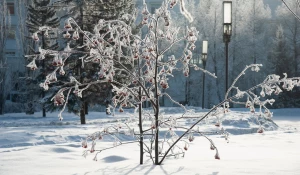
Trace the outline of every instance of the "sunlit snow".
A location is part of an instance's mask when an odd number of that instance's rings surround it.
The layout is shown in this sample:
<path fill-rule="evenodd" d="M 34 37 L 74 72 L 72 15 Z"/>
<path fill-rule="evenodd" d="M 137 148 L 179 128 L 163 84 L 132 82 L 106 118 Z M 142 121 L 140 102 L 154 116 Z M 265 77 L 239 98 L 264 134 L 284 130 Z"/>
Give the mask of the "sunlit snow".
<path fill-rule="evenodd" d="M 155 166 L 149 158 L 145 156 L 145 161 L 144 165 L 139 165 L 139 149 L 138 144 L 129 144 L 101 152 L 98 156 L 98 161 L 93 161 L 93 156 L 88 154 L 87 158 L 82 157 L 82 150 L 80 140 L 90 134 L 101 129 L 101 126 L 117 122 L 128 117 L 126 115 L 118 113 L 115 117 L 111 116 L 106 116 L 105 113 L 94 112 L 90 112 L 87 117 L 87 125 L 80 125 L 79 117 L 72 114 L 64 113 L 64 120 L 60 122 L 57 117 L 57 113 L 48 114 L 46 118 L 42 118 L 40 112 L 32 116 L 21 114 L 6 114 L 0 117 L 0 175 L 46 175 L 50 174 L 69 175 L 85 175 L 97 174 L 110 175 L 161 174 L 192 175 L 251 174 L 259 174 L 263 175 L 272 174 L 289 174 L 293 175 L 300 174 L 300 119 L 299 115 L 300 109 L 283 109 L 271 110 L 274 114 L 274 121 L 279 127 L 277 128 L 270 124 L 264 126 L 269 128 L 262 134 L 255 133 L 258 127 L 247 110 L 232 109 L 229 118 L 223 120 L 222 127 L 232 134 L 230 136 L 230 142 L 228 144 L 222 136 L 214 135 L 209 136 L 214 141 L 220 152 L 220 160 L 213 159 L 215 152 L 209 149 L 210 145 L 203 137 L 197 137 L 186 152 L 185 157 L 176 158 L 169 158 L 160 166 Z M 162 108 L 167 115 L 180 115 L 180 108 Z M 104 148 L 112 145 L 113 141 L 104 139 L 103 143 L 98 141 L 97 146 Z M 204 113 L 201 109 L 195 108 L 196 115 L 200 115 Z M 212 126 L 203 124 L 199 127 L 205 130 L 205 128 L 211 129 Z M 193 119 L 181 124 L 188 126 L 192 124 Z"/>

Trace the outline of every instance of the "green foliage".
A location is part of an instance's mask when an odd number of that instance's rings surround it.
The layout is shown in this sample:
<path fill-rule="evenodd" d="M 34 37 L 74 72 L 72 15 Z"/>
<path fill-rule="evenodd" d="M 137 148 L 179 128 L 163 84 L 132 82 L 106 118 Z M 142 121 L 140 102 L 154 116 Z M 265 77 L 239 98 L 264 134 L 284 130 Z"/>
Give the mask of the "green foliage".
<path fill-rule="evenodd" d="M 46 7 L 49 5 L 50 1 L 51 0 L 43 0 L 39 1 L 35 0 L 33 2 L 34 5 L 29 5 L 28 9 L 28 13 L 27 20 L 26 22 L 30 32 L 32 33 L 34 32 L 41 26 L 58 27 L 59 25 L 59 20 L 56 16 L 56 12 L 53 7 Z"/>

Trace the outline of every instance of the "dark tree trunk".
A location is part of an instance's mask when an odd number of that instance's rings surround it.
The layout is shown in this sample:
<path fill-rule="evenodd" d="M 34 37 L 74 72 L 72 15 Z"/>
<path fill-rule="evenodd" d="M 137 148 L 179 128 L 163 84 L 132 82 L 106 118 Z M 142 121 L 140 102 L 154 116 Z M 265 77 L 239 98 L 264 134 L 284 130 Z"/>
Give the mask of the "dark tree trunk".
<path fill-rule="evenodd" d="M 85 109 L 85 114 L 88 115 L 88 102 L 85 102 L 85 106 L 84 111 Z"/>
<path fill-rule="evenodd" d="M 139 122 L 140 138 L 140 164 L 143 164 L 143 156 L 144 152 L 143 143 L 143 130 L 142 115 L 142 105 L 143 104 L 139 103 Z M 142 90 L 140 86 L 139 88 L 139 101 L 141 101 L 142 97 Z M 140 61 L 138 58 L 138 67 L 139 65 L 138 70 L 139 76 L 141 76 L 140 65 Z M 140 78 L 139 80 L 141 80 Z"/>
<path fill-rule="evenodd" d="M 158 133 L 159 131 L 158 120 L 158 109 L 155 115 L 155 127 L 156 125 L 155 131 L 156 129 L 155 136 L 155 165 L 159 165 L 159 145 L 158 147 L 159 140 L 158 135 L 159 137 Z"/>
<path fill-rule="evenodd" d="M 0 99 L 0 115 L 3 115 L 4 113 L 4 99 L 5 101 L 4 96 L 3 92 L 4 93 L 2 86 L 3 86 L 1 83 L 0 87 L 1 85 Z"/>
<path fill-rule="evenodd" d="M 140 138 L 140 164 L 143 164 L 143 156 L 144 152 L 143 148 L 144 150 L 143 145 L 143 134 L 142 119 L 142 105 L 140 102 L 139 107 L 139 122 Z M 139 87 L 139 101 L 141 101 L 141 87 Z"/>
<path fill-rule="evenodd" d="M 85 115 L 87 111 L 86 112 L 87 107 L 86 109 L 86 104 L 81 97 L 82 104 L 80 105 L 82 105 L 80 111 L 80 118 L 81 124 L 86 124 L 86 119 Z M 83 8 L 81 4 L 80 9 L 80 17 L 81 27 L 83 30 Z M 81 74 L 82 74 L 82 68 L 80 64 L 82 63 L 78 63 L 79 68 L 79 72 L 78 75 L 80 76 L 80 80 L 81 84 L 83 82 L 83 78 Z M 83 34 L 81 34 L 81 38 L 80 43 L 82 46 L 84 42 L 83 39 Z"/>
<path fill-rule="evenodd" d="M 159 165 L 159 144 L 159 121 L 158 116 L 159 118 L 159 103 L 158 86 L 158 77 L 157 79 L 158 73 L 158 57 L 156 58 L 155 69 L 155 75 L 154 79 L 155 83 L 155 109 L 156 107 L 155 112 L 155 165 Z M 157 48 L 156 51 L 158 50 Z"/>
<path fill-rule="evenodd" d="M 43 88 L 42 93 L 42 97 L 43 101 L 42 106 L 42 113 L 43 117 L 46 117 L 46 112 L 44 99 L 45 95 L 45 91 Z M 42 74 L 44 79 L 46 78 L 45 73 L 46 75 L 45 68 L 45 60 L 42 60 L 42 70 L 43 70 Z M 42 32 L 42 49 L 45 49 L 45 43 L 44 32 Z"/>
<path fill-rule="evenodd" d="M 80 112 L 80 118 L 81 124 L 86 124 L 85 111 L 85 103 L 82 103 L 81 109 Z"/>
<path fill-rule="evenodd" d="M 6 72 L 5 73 L 6 69 L 5 71 L 3 67 L 1 70 L 0 68 L 0 115 L 3 115 L 4 113 L 4 106 L 6 98 L 4 92 L 5 94 L 4 90 L 5 86 Z"/>

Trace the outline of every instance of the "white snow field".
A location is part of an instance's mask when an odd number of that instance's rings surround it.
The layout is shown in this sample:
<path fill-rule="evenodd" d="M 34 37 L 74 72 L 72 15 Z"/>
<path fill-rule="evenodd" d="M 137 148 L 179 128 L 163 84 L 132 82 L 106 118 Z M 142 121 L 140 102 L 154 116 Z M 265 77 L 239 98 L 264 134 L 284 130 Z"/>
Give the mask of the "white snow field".
<path fill-rule="evenodd" d="M 226 143 L 225 139 L 218 135 L 209 136 L 215 143 L 219 150 L 221 160 L 214 159 L 215 151 L 210 151 L 210 143 L 202 137 L 197 137 L 191 144 L 184 157 L 176 158 L 169 158 L 164 161 L 163 165 L 155 166 L 149 158 L 145 156 L 145 161 L 143 165 L 139 165 L 139 147 L 137 143 L 123 145 L 112 149 L 101 152 L 98 156 L 98 161 L 93 161 L 94 155 L 88 155 L 87 158 L 82 157 L 83 148 L 81 146 L 81 138 L 85 138 L 87 135 L 99 130 L 104 124 L 115 123 L 120 118 L 127 118 L 126 114 L 117 114 L 117 116 L 107 116 L 103 113 L 99 112 L 90 112 L 87 117 L 87 125 L 80 125 L 79 121 L 79 117 L 73 114 L 63 113 L 64 121 L 58 121 L 57 113 L 48 113 L 46 118 L 40 117 L 42 113 L 37 113 L 31 116 L 23 114 L 6 114 L 0 117 L 0 175 L 139 175 L 143 174 L 166 175 L 239 175 L 247 174 L 274 175 L 300 175 L 300 108 L 294 109 L 284 109 L 270 110 L 275 113 L 273 118 L 278 127 L 270 122 L 265 123 L 266 130 L 263 134 L 255 133 L 258 127 L 248 111 L 237 109 L 233 109 L 227 119 L 223 119 L 222 125 L 230 134 L 230 143 Z M 178 108 L 164 108 L 166 114 L 175 115 L 180 115 Z M 102 142 L 98 142 L 96 146 L 105 147 L 112 146 L 113 143 L 108 140 Z M 205 111 L 195 108 L 195 115 L 203 115 Z M 192 124 L 193 119 L 179 124 L 187 126 Z M 199 125 L 205 130 L 214 127 L 213 125 Z"/>

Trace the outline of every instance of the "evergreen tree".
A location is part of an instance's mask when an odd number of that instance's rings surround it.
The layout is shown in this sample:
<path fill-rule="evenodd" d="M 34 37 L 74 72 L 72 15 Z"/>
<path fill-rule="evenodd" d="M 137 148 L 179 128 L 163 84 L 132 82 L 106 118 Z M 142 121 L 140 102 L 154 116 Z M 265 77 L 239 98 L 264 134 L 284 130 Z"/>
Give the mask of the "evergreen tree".
<path fill-rule="evenodd" d="M 50 0 L 33 0 L 33 4 L 28 6 L 28 10 L 27 21 L 26 21 L 29 32 L 34 33 L 39 27 L 46 26 L 51 28 L 55 28 L 59 26 L 59 20 L 56 16 L 56 12 L 53 7 L 48 7 L 49 3 L 50 5 Z M 35 37 L 34 49 L 36 53 L 37 51 L 37 47 L 40 47 L 42 49 L 53 49 L 58 48 L 58 44 L 56 41 L 56 37 L 54 33 L 49 33 L 45 31 L 42 32 L 33 34 L 32 37 Z M 53 67 L 49 66 L 45 68 L 45 61 L 49 61 L 49 56 L 44 59 L 39 61 L 39 63 L 41 67 L 40 74 L 36 77 L 38 82 L 39 82 L 45 79 L 45 74 L 46 76 L 47 72 L 53 70 Z M 47 101 L 47 98 L 46 98 L 42 100 L 43 112 L 43 117 L 47 116 L 46 115 L 45 101 Z M 41 90 L 41 95 L 43 99 L 45 96 L 45 92 Z"/>
<path fill-rule="evenodd" d="M 275 73 L 283 76 L 284 73 L 288 73 L 286 74 L 291 75 L 293 74 L 293 70 L 291 69 L 293 65 L 291 61 L 292 60 L 291 56 L 288 52 L 289 46 L 287 45 L 286 38 L 284 35 L 284 31 L 282 26 L 280 24 L 277 29 L 275 39 L 274 37 L 273 45 L 274 45 L 271 51 L 271 54 L 270 61 L 273 66 L 272 67 Z"/>
<path fill-rule="evenodd" d="M 105 20 L 114 20 L 121 19 L 129 24 L 134 24 L 134 13 L 133 15 L 135 5 L 133 0 L 95 0 L 91 1 L 86 1 L 83 6 L 83 10 L 82 21 L 83 21 L 82 26 L 85 30 L 92 32 L 94 26 L 100 19 Z M 86 101 L 90 104 L 108 104 L 108 102 L 112 96 L 110 83 L 106 83 L 104 84 L 96 84 L 92 86 L 94 87 L 89 88 L 85 95 L 86 97 Z M 86 81 L 93 81 L 95 76 L 100 71 L 94 68 L 98 68 L 98 63 L 93 63 L 85 65 L 85 70 L 84 74 Z M 126 76 L 119 75 L 117 78 L 119 82 L 126 80 Z M 96 97 L 93 91 L 97 90 L 97 89 L 101 91 Z M 123 54 L 126 54 L 126 50 L 123 48 Z M 129 16 L 123 16 L 126 14 L 132 14 Z M 136 28 L 133 25 L 132 28 Z M 114 42 L 111 43 L 114 44 Z M 129 67 L 130 70 L 130 64 Z M 102 31 L 105 32 L 107 31 Z"/>
<path fill-rule="evenodd" d="M 124 14 L 127 14 L 133 12 L 134 6 L 134 0 L 127 1 L 125 0 L 118 1 L 114 0 L 94 0 L 90 1 L 76 0 L 62 0 L 54 3 L 55 4 L 59 4 L 59 6 L 64 6 L 68 7 L 68 11 L 64 17 L 72 16 L 78 23 L 80 27 L 88 31 L 93 31 L 93 26 L 101 19 L 109 20 L 110 19 L 117 19 L 122 18 Z M 90 87 L 82 94 L 82 98 L 79 98 L 72 93 L 70 96 L 67 107 L 69 112 L 73 112 L 80 115 L 81 124 L 86 124 L 86 118 L 85 116 L 88 112 L 87 105 L 104 104 L 108 105 L 108 102 L 112 95 L 111 92 L 111 87 L 110 83 L 100 83 L 98 84 L 94 84 Z M 82 65 L 81 60 L 78 60 L 78 57 L 84 57 L 85 53 L 79 53 L 87 51 L 86 48 L 78 48 L 78 54 L 72 54 L 71 59 L 70 57 L 64 65 L 68 65 L 65 70 L 70 75 L 71 75 L 77 79 L 82 83 L 92 82 L 103 77 L 98 74 L 99 70 L 99 63 L 96 61 L 92 61 L 84 64 L 84 70 L 82 69 Z M 68 44 L 69 43 L 71 48 L 75 47 L 78 45 L 83 45 L 83 38 L 75 41 L 71 38 L 65 38 Z M 128 19 L 127 22 L 133 24 L 134 19 L 133 15 L 131 16 L 124 16 Z M 126 80 L 126 76 L 119 75 L 119 81 Z M 124 49 L 123 51 L 124 55 L 126 52 Z M 75 31 L 70 31 L 71 34 Z M 132 28 L 136 29 L 134 26 Z M 64 31 L 64 36 L 66 33 Z M 74 64 L 74 59 L 76 60 Z"/>
<path fill-rule="evenodd" d="M 293 66 L 294 66 L 292 54 L 287 50 L 289 50 L 289 46 L 287 42 L 287 40 L 284 34 L 284 30 L 282 26 L 280 25 L 279 25 L 276 32 L 276 35 L 273 42 L 273 47 L 270 53 L 269 59 L 270 65 L 270 66 L 274 71 L 274 73 L 281 76 L 285 76 L 285 74 L 290 75 L 294 75 L 294 73 Z M 279 103 L 274 104 L 274 107 L 278 108 L 287 107 L 294 107 L 298 105 L 299 108 L 300 101 L 299 99 L 300 97 L 298 93 L 295 93 L 296 89 L 296 88 L 291 91 L 283 91 L 282 93 L 275 97 L 277 102 Z"/>
<path fill-rule="evenodd" d="M 93 1 L 87 1 L 85 6 L 84 7 L 84 13 L 83 20 L 88 30 L 92 28 L 100 19 L 109 20 L 121 19 L 124 14 L 129 14 L 133 12 L 134 12 L 134 4 L 133 0 L 95 0 Z M 134 18 L 130 18 L 130 20 L 134 20 Z"/>

